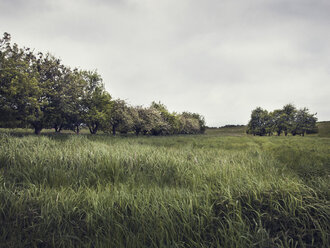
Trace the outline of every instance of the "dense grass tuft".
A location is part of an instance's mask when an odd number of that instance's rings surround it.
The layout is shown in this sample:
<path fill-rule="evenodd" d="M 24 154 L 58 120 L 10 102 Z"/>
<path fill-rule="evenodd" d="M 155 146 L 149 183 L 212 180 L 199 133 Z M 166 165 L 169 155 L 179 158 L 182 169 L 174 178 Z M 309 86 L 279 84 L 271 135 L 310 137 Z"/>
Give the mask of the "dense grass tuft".
<path fill-rule="evenodd" d="M 239 138 L 218 133 L 196 136 L 152 137 L 127 137 L 56 135 L 18 137 L 5 133 L 0 134 L 0 247 L 328 247 L 330 228 L 330 139 L 315 137 L 252 137 L 243 135 Z"/>

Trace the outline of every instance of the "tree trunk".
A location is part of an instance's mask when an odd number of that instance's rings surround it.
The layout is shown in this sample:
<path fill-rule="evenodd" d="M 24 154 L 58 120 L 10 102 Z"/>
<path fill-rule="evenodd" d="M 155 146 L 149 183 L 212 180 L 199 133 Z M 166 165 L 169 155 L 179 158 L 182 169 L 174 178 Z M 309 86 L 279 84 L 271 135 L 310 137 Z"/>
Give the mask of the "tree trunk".
<path fill-rule="evenodd" d="M 90 127 L 89 128 L 91 134 L 96 134 L 98 130 L 98 124 L 95 124 L 95 126 L 93 125 Z"/>
<path fill-rule="evenodd" d="M 41 131 L 43 128 L 42 124 L 39 122 L 33 122 L 35 123 L 31 123 L 34 129 L 34 133 L 37 135 L 38 135 L 42 132 Z"/>
<path fill-rule="evenodd" d="M 113 124 L 112 131 L 113 136 L 117 135 L 116 134 L 116 128 Z"/>
<path fill-rule="evenodd" d="M 38 135 L 41 133 L 42 127 L 38 126 L 34 127 L 35 130 L 34 131 L 35 134 Z"/>
<path fill-rule="evenodd" d="M 79 134 L 79 132 L 80 130 L 78 125 L 77 125 L 75 126 L 74 126 L 73 130 L 78 136 Z"/>
<path fill-rule="evenodd" d="M 63 124 L 59 125 L 60 126 L 56 125 L 54 126 L 55 132 L 56 133 L 60 133 L 61 131 L 63 126 L 61 125 Z"/>

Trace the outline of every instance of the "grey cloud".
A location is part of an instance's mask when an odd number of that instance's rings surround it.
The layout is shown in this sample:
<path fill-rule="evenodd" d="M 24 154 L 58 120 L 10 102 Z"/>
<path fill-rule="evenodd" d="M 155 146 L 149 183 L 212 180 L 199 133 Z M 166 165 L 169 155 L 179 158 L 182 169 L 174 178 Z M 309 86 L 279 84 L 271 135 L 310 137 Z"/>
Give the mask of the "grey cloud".
<path fill-rule="evenodd" d="M 329 1 L 325 0 L 320 0 L 316 1 L 310 0 L 296 0 L 290 1 L 281 0 L 277 1 L 270 1 L 267 6 L 270 11 L 278 13 L 278 15 L 285 16 L 290 19 L 299 18 L 304 21 L 321 22 L 321 25 L 323 25 L 330 22 L 329 17 L 330 5 Z"/>
<path fill-rule="evenodd" d="M 301 107 L 306 106 L 318 114 L 319 120 L 329 120 L 330 112 L 325 106 L 329 106 L 330 78 L 329 70 L 330 62 L 330 33 L 328 33 L 330 5 L 328 1 L 296 0 L 290 1 L 278 0 L 224 1 L 212 0 L 203 1 L 193 0 L 174 1 L 132 0 L 115 1 L 97 0 L 70 1 L 0 0 L 0 14 L 1 32 L 8 31 L 17 43 L 41 50 L 49 51 L 62 58 L 64 63 L 73 66 L 89 69 L 97 68 L 103 77 L 106 87 L 113 96 L 127 99 L 130 103 L 148 105 L 153 100 L 161 100 L 173 111 L 196 111 L 205 115 L 208 125 L 243 124 L 247 122 L 252 108 L 259 106 L 269 109 L 279 108 L 290 101 Z"/>
<path fill-rule="evenodd" d="M 13 21 L 19 17 L 24 18 L 36 18 L 38 14 L 41 14 L 45 12 L 49 12 L 53 11 L 53 7 L 51 2 L 49 1 L 27 0 L 1 0 L 0 3 L 0 12 L 3 17 L 6 17 L 6 20 L 10 21 L 14 20 Z"/>

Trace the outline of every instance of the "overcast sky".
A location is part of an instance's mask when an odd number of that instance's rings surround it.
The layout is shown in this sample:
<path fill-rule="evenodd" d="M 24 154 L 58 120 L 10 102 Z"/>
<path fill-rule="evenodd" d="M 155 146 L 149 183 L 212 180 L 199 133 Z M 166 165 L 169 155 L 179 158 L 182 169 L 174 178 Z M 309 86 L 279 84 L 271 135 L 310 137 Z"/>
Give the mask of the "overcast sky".
<path fill-rule="evenodd" d="M 299 107 L 308 107 L 321 120 L 330 120 L 330 0 L 152 0 L 0 0 L 0 33 L 11 33 L 13 42 L 44 52 L 49 52 L 62 59 L 63 64 L 88 70 L 97 69 L 104 81 L 107 90 L 113 97 L 127 100 L 130 104 L 148 106 L 153 100 L 162 102 L 172 111 L 180 112 L 185 111 L 197 112 L 204 115 L 208 126 L 221 126 L 227 124 L 247 124 L 252 109 L 259 106 L 268 110 L 279 108 L 288 103 L 292 103 Z"/>

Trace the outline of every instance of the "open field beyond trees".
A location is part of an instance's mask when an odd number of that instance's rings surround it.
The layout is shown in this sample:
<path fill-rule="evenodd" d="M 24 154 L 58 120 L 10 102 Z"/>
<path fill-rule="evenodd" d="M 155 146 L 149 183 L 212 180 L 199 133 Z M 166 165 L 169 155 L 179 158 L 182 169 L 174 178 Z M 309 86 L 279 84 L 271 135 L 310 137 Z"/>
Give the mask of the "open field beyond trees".
<path fill-rule="evenodd" d="M 245 134 L 245 127 L 214 129 L 208 129 L 204 135 L 149 137 L 114 137 L 107 135 L 88 135 L 52 134 L 43 131 L 41 136 L 30 135 L 24 130 L 0 130 L 0 247 L 329 247 L 330 219 L 330 153 L 329 122 L 318 123 L 319 133 L 304 137 L 290 136 L 253 137 Z"/>

